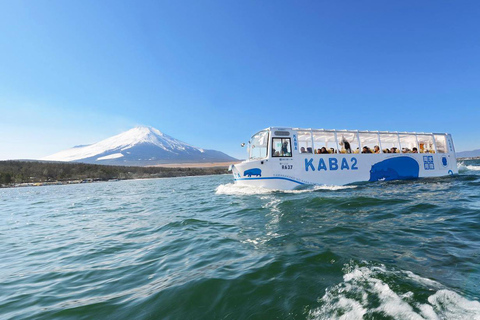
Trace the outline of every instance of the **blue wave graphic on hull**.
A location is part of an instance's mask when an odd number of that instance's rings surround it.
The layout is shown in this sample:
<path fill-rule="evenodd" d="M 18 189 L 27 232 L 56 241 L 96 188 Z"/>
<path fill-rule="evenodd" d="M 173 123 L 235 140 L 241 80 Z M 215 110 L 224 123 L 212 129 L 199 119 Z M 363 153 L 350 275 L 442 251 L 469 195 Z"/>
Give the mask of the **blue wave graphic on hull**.
<path fill-rule="evenodd" d="M 262 177 L 260 178 L 235 178 L 234 180 L 270 180 L 285 180 L 289 181 L 294 182 L 301 185 L 306 184 L 293 179 L 282 177 Z"/>
<path fill-rule="evenodd" d="M 370 177 L 369 181 L 378 181 L 401 180 L 414 179 L 419 177 L 419 167 L 418 163 L 415 159 L 408 157 L 398 157 L 396 158 L 388 159 L 377 163 L 373 165 L 370 171 Z"/>

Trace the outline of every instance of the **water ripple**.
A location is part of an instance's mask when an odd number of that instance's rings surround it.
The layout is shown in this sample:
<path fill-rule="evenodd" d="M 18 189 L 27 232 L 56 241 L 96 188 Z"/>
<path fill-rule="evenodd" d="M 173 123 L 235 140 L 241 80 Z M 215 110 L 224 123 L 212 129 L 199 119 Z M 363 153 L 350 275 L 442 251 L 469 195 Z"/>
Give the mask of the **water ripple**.
<path fill-rule="evenodd" d="M 230 176 L 191 177 L 13 189 L 0 189 L 0 271 L 0 318 L 5 319 L 224 319 L 254 319 L 409 318 L 442 319 L 459 318 L 480 319 L 480 270 L 480 225 L 479 162 L 462 162 L 460 176 L 410 181 L 369 183 L 343 187 L 310 187 L 290 192 L 240 187 L 233 184 Z"/>

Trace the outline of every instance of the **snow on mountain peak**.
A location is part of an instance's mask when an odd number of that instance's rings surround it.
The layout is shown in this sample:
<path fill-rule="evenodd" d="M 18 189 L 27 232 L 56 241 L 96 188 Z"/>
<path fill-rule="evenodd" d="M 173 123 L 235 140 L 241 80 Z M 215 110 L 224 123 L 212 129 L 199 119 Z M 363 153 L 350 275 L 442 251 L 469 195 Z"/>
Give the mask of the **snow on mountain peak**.
<path fill-rule="evenodd" d="M 40 160 L 69 161 L 73 161 L 92 157 L 109 152 L 115 151 L 116 157 L 121 157 L 121 152 L 138 145 L 154 145 L 168 152 L 174 153 L 181 152 L 188 148 L 203 152 L 203 150 L 189 145 L 181 141 L 167 135 L 152 127 L 140 126 L 106 139 L 94 144 L 81 147 L 76 147 L 66 150 L 57 153 L 43 158 Z"/>

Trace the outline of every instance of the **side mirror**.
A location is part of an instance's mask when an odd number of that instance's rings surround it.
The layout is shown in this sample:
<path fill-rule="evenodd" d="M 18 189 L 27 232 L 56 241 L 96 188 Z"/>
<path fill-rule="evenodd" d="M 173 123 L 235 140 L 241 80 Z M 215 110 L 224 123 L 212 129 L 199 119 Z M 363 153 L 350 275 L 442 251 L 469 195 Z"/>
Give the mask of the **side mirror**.
<path fill-rule="evenodd" d="M 245 145 L 245 143 L 241 143 L 241 147 L 244 147 Z"/>

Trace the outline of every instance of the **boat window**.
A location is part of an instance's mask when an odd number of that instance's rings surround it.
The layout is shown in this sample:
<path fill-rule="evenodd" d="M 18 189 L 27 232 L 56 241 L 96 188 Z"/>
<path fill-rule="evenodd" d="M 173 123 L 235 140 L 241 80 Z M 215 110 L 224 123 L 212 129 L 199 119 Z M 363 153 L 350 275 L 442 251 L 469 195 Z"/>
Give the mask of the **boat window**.
<path fill-rule="evenodd" d="M 345 132 L 341 131 L 343 132 L 337 132 L 337 138 L 339 146 L 340 153 L 359 153 L 359 145 L 358 141 L 357 134 L 356 132 Z"/>
<path fill-rule="evenodd" d="M 367 153 L 365 154 L 374 153 L 381 153 L 379 147 L 379 138 L 377 133 L 360 133 L 359 132 L 361 153 Z"/>
<path fill-rule="evenodd" d="M 434 135 L 436 146 L 437 152 L 440 153 L 446 153 L 446 139 L 445 135 Z"/>
<path fill-rule="evenodd" d="M 298 149 L 300 153 L 313 153 L 312 138 L 311 131 L 297 131 Z"/>
<path fill-rule="evenodd" d="M 401 147 L 401 152 L 404 153 L 418 153 L 418 148 L 416 136 L 413 134 L 399 134 L 399 136 Z"/>
<path fill-rule="evenodd" d="M 289 136 L 290 134 L 290 132 L 288 131 L 275 131 L 274 134 L 276 136 Z"/>
<path fill-rule="evenodd" d="M 313 133 L 314 153 L 319 154 L 331 154 L 336 153 L 338 152 L 338 148 L 335 137 L 335 133 L 333 132 L 313 131 Z"/>
<path fill-rule="evenodd" d="M 435 153 L 433 138 L 433 136 L 432 135 L 422 134 L 418 134 L 417 137 L 419 145 L 419 153 Z"/>
<path fill-rule="evenodd" d="M 394 133 L 381 133 L 379 134 L 380 138 L 380 141 L 383 153 L 400 153 L 399 140 L 398 134 Z"/>
<path fill-rule="evenodd" d="M 268 132 L 266 129 L 265 131 L 261 131 L 256 134 L 251 138 L 249 148 L 249 159 L 259 159 L 266 158 L 267 154 L 268 140 Z"/>
<path fill-rule="evenodd" d="M 290 157 L 292 156 L 291 149 L 291 139 L 289 138 L 273 138 L 272 141 L 272 157 Z"/>

